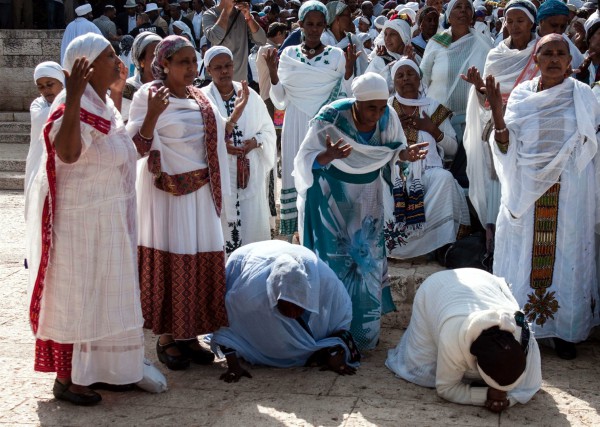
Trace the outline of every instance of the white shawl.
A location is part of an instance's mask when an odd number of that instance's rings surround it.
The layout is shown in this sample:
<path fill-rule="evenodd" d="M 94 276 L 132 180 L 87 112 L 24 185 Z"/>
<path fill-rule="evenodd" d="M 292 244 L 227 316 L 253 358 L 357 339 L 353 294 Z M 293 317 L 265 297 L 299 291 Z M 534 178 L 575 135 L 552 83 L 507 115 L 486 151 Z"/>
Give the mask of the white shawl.
<path fill-rule="evenodd" d="M 265 180 L 268 173 L 274 166 L 276 145 L 276 135 L 273 123 L 263 101 L 256 92 L 250 89 L 250 97 L 243 113 L 237 122 L 238 129 L 242 131 L 242 141 L 255 137 L 257 141 L 262 143 L 262 148 L 257 148 L 245 155 L 250 163 L 250 177 L 247 187 L 243 189 L 237 189 L 237 156 L 227 154 L 228 167 L 230 182 L 230 194 L 238 194 L 238 200 L 244 200 L 255 196 L 257 191 L 262 188 L 261 183 Z M 201 90 L 213 102 L 223 117 L 228 115 L 223 101 L 215 84 L 212 83 Z M 235 202 L 227 197 L 223 200 L 227 219 L 235 218 Z M 242 88 L 241 83 L 233 82 L 236 93 Z"/>
<path fill-rule="evenodd" d="M 514 89 L 508 101 L 505 120 L 510 133 L 510 142 L 507 154 L 502 154 L 495 146 L 494 151 L 494 161 L 502 188 L 502 203 L 514 217 L 519 218 L 553 185 L 558 181 L 568 161 L 572 158 L 579 173 L 595 158 L 598 146 L 596 131 L 600 122 L 600 109 L 590 88 L 586 85 L 568 77 L 563 83 L 541 92 L 537 92 L 539 77 L 521 84 Z"/>
<path fill-rule="evenodd" d="M 483 106 L 475 88 L 471 88 L 469 94 L 466 113 L 466 125 L 463 142 L 468 161 L 466 170 L 469 178 L 469 197 L 482 224 L 488 223 L 488 217 L 486 197 L 490 187 L 492 164 L 491 154 L 487 145 L 488 141 L 483 141 L 482 137 L 485 125 L 491 118 L 491 111 Z M 500 85 L 501 94 L 507 95 L 513 90 L 515 83 L 531 59 L 537 42 L 537 38 L 533 37 L 524 50 L 510 49 L 505 40 L 489 52 L 482 75 L 483 79 L 492 74 Z"/>
<path fill-rule="evenodd" d="M 313 183 L 313 176 L 312 169 L 317 156 L 326 149 L 326 138 L 328 134 L 334 143 L 341 138 L 353 148 L 350 155 L 343 159 L 336 159 L 330 163 L 342 172 L 350 174 L 364 174 L 377 170 L 389 163 L 393 166 L 398 158 L 400 151 L 406 148 L 406 139 L 397 115 L 388 107 L 386 111 L 387 123 L 383 125 L 381 119 L 376 132 L 381 131 L 381 144 L 400 143 L 398 147 L 394 149 L 384 145 L 374 146 L 361 144 L 336 125 L 339 120 L 348 119 L 346 110 L 336 112 L 335 106 L 344 103 L 353 103 L 354 99 L 343 99 L 324 107 L 318 114 L 322 115 L 325 111 L 336 116 L 332 122 L 321 120 L 317 117 L 311 123 L 310 129 L 302 143 L 299 151 L 294 160 L 294 174 L 295 186 L 300 196 L 304 196 Z M 392 171 L 397 168 L 391 167 Z"/>
<path fill-rule="evenodd" d="M 280 58 L 278 73 L 280 81 L 284 88 L 290 102 L 307 115 L 313 117 L 319 110 L 331 97 L 332 91 L 341 89 L 341 83 L 344 78 L 343 73 L 329 68 L 312 66 L 293 58 L 284 52 Z M 285 49 L 295 49 L 295 46 L 291 46 Z M 339 98 L 334 96 L 331 100 Z"/>

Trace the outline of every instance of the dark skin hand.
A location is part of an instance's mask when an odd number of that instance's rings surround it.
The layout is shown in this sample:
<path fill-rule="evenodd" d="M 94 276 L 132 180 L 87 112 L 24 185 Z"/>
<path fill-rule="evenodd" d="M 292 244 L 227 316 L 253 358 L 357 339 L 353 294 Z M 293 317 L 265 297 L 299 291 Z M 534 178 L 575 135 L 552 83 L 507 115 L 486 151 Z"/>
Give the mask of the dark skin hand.
<path fill-rule="evenodd" d="M 228 366 L 227 371 L 220 376 L 220 380 L 222 380 L 228 383 L 237 382 L 243 377 L 252 378 L 251 374 L 247 371 L 241 366 L 236 354 L 233 352 L 226 355 L 226 358 Z"/>
<path fill-rule="evenodd" d="M 330 354 L 327 363 L 321 370 L 331 370 L 341 375 L 353 375 L 356 373 L 356 369 L 346 364 L 345 359 L 345 351 L 341 346 L 337 346 L 330 349 Z"/>
<path fill-rule="evenodd" d="M 487 394 L 487 399 L 484 405 L 486 408 L 495 413 L 499 413 L 508 408 L 510 404 L 505 391 L 501 391 L 490 387 L 489 386 Z"/>

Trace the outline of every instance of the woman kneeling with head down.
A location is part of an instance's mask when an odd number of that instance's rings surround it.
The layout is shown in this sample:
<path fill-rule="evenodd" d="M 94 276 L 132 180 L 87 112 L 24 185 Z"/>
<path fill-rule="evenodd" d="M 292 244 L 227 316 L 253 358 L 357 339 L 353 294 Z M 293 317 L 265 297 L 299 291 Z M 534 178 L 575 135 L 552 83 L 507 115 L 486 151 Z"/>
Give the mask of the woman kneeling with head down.
<path fill-rule="evenodd" d="M 240 366 L 238 356 L 250 363 L 283 368 L 295 366 L 325 366 L 342 375 L 355 373 L 360 357 L 349 330 L 352 317 L 352 305 L 345 287 L 332 270 L 309 249 L 280 241 L 266 241 L 247 245 L 237 250 L 229 257 L 226 270 L 227 278 L 226 306 L 230 325 L 217 331 L 212 338 L 213 351 L 222 351 L 226 357 L 229 369 L 220 377 L 227 382 L 237 382 L 242 376 L 251 377 L 249 373 Z"/>

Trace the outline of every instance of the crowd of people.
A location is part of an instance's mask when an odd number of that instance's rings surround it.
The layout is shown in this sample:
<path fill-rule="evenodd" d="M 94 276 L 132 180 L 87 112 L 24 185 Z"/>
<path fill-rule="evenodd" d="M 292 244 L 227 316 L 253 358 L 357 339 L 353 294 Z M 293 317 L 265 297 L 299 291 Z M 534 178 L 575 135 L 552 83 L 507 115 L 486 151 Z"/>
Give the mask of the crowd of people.
<path fill-rule="evenodd" d="M 56 373 L 55 397 L 85 406 L 102 400 L 94 388 L 125 388 L 143 379 L 143 327 L 157 335 L 156 358 L 170 370 L 181 370 L 225 356 L 228 368 L 221 378 L 229 383 L 251 376 L 240 361 L 277 367 L 322 366 L 342 375 L 357 373 L 362 353 L 378 346 L 382 316 L 395 309 L 389 285 L 388 257 L 405 259 L 460 250 L 461 237 L 480 229 L 485 254 L 494 260 L 489 272 L 462 268 L 430 276 L 416 294 L 410 325 L 396 349 L 390 351 L 385 365 L 400 378 L 436 389 L 440 396 L 455 403 L 481 405 L 497 413 L 517 402 L 526 403 L 541 386 L 541 363 L 536 338 L 553 347 L 560 358 L 575 359 L 577 346 L 599 322 L 600 159 L 596 159 L 600 124 L 600 13 L 575 0 L 487 2 L 466 0 L 412 2 L 271 0 L 255 4 L 233 1 L 127 1 L 118 5 L 79 4 L 62 40 L 61 63 L 42 62 L 33 75 L 41 96 L 32 103 L 32 135 L 25 182 L 31 324 L 36 340 L 35 370 Z M 210 351 L 197 340 L 200 335 L 210 336 Z"/>

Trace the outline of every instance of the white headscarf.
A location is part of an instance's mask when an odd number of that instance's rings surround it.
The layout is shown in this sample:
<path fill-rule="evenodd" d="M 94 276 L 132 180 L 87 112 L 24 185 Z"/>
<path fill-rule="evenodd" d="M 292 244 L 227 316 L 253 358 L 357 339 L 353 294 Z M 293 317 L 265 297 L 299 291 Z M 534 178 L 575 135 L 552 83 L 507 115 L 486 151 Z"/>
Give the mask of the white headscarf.
<path fill-rule="evenodd" d="M 204 58 L 203 58 L 205 66 L 207 67 L 209 66 L 212 59 L 216 56 L 220 54 L 227 54 L 233 61 L 233 55 L 231 51 L 231 50 L 224 46 L 213 46 L 205 52 Z"/>
<path fill-rule="evenodd" d="M 46 61 L 37 65 L 34 71 L 34 82 L 37 82 L 38 79 L 44 77 L 53 78 L 61 82 L 64 87 L 65 83 L 65 76 L 62 67 L 58 63 L 51 61 Z"/>
<path fill-rule="evenodd" d="M 319 313 L 319 280 L 310 280 L 304 264 L 297 259 L 288 254 L 282 254 L 275 259 L 270 274 L 267 279 L 267 293 L 271 307 L 277 306 L 277 301 L 281 299 L 294 304 L 308 311 L 315 313 Z"/>
<path fill-rule="evenodd" d="M 395 30 L 400 36 L 404 44 L 407 45 L 410 43 L 411 37 L 411 31 L 410 24 L 406 21 L 402 19 L 395 19 L 386 21 L 382 30 L 382 34 L 388 28 Z"/>
<path fill-rule="evenodd" d="M 75 8 L 75 12 L 79 18 L 86 15 L 92 12 L 92 7 L 89 3 L 85 3 L 87 4 L 84 4 Z"/>
<path fill-rule="evenodd" d="M 401 97 L 396 91 L 394 95 L 399 102 L 404 105 L 411 106 L 426 106 L 431 103 L 431 99 L 426 97 L 426 89 L 424 84 L 422 81 L 422 73 L 418 65 L 411 59 L 405 56 L 394 62 L 391 68 L 391 76 L 393 81 L 396 73 L 401 66 L 407 65 L 414 69 L 418 73 L 420 77 L 419 96 L 417 99 L 410 99 Z"/>
<path fill-rule="evenodd" d="M 454 8 L 458 1 L 459 0 L 451 0 L 448 4 L 445 12 L 444 15 L 445 22 L 449 25 L 449 17 L 453 8 Z M 467 0 L 470 5 L 474 13 L 474 8 L 472 0 Z"/>
<path fill-rule="evenodd" d="M 70 42 L 66 50 L 63 63 L 66 70 L 71 73 L 75 60 L 80 57 L 86 57 L 90 64 L 110 45 L 109 41 L 102 36 L 94 33 L 87 33 L 87 34 L 77 37 Z"/>
<path fill-rule="evenodd" d="M 389 94 L 387 82 L 384 77 L 379 74 L 371 72 L 368 72 L 354 79 L 351 88 L 354 95 L 357 101 L 386 100 L 389 98 Z"/>
<path fill-rule="evenodd" d="M 147 31 L 143 31 L 136 36 L 133 42 L 131 51 L 131 55 L 134 65 L 138 71 L 141 71 L 140 58 L 148 45 L 154 42 L 158 42 L 162 41 L 162 38 L 156 34 L 152 32 Z"/>
<path fill-rule="evenodd" d="M 194 49 L 196 48 L 194 39 L 192 35 L 191 31 L 187 24 L 179 20 L 175 21 L 174 21 L 172 25 L 177 28 L 181 30 L 183 34 L 185 34 L 194 47 Z"/>

